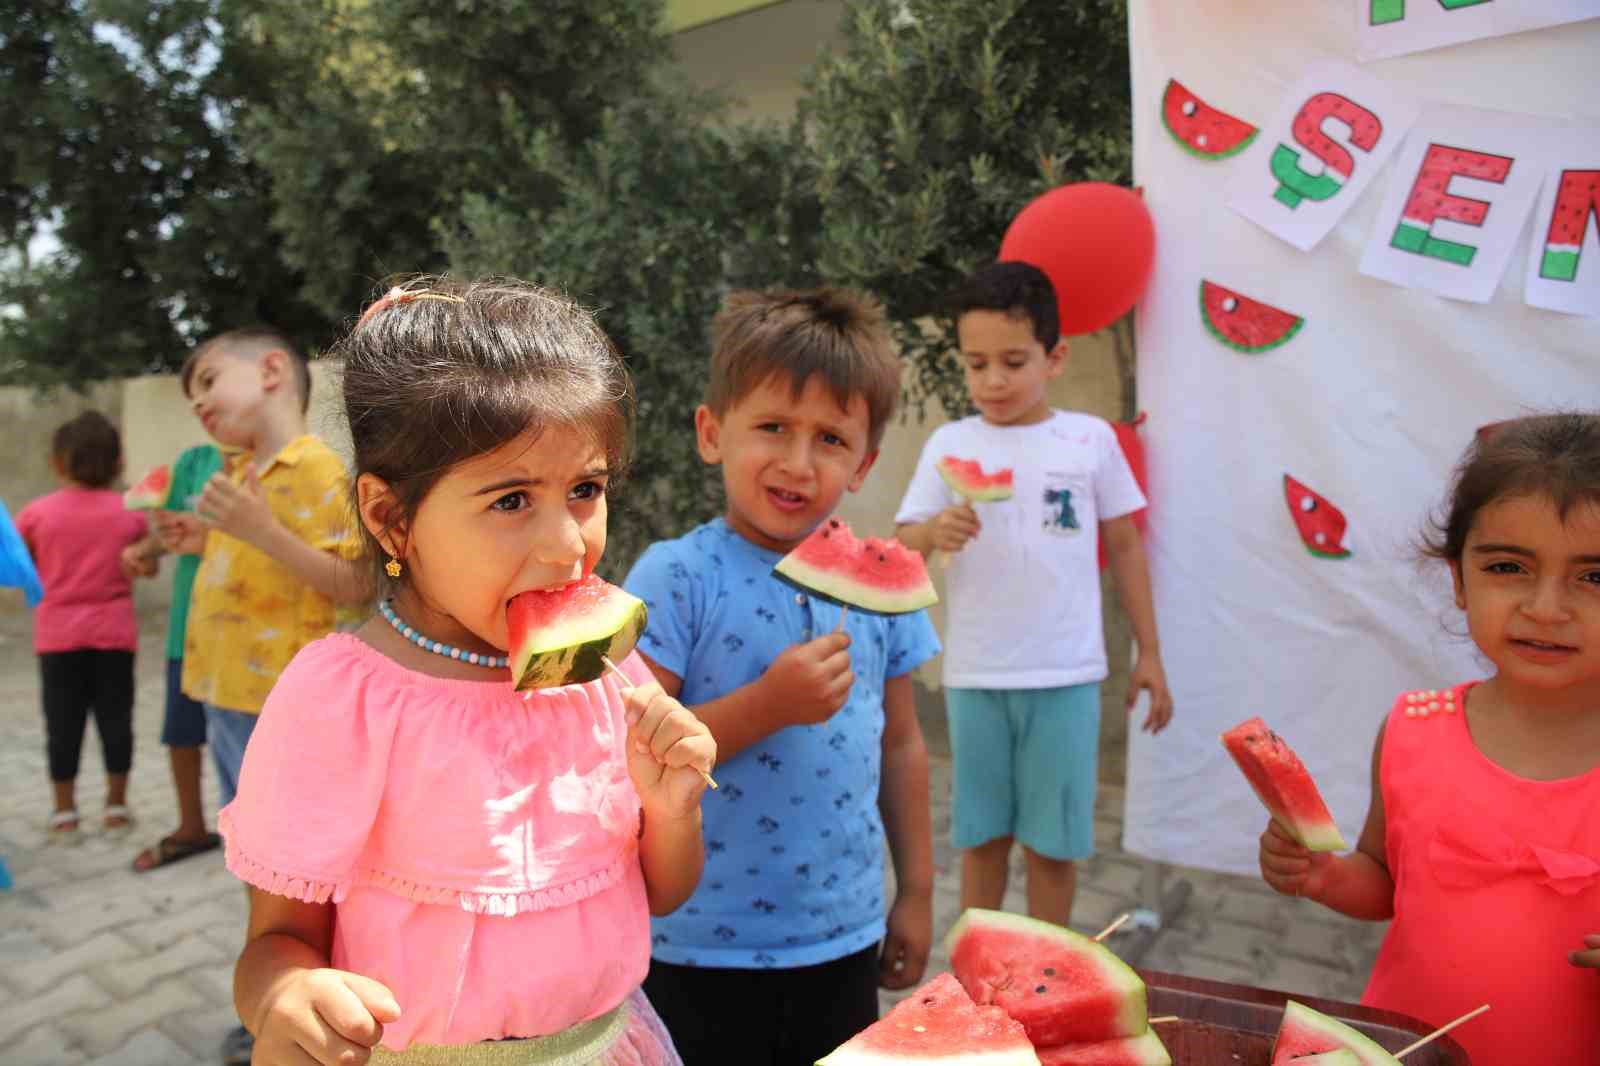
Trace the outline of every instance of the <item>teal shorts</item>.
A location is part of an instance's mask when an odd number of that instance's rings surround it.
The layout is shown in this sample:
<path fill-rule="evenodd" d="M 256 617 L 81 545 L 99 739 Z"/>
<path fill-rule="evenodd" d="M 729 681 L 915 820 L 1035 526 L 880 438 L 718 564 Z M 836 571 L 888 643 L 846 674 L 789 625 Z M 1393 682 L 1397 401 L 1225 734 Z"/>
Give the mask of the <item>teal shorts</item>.
<path fill-rule="evenodd" d="M 1009 690 L 947 688 L 945 692 L 953 764 L 952 845 L 961 850 L 1003 837 L 1012 837 L 1037 854 L 1064 861 L 1092 856 L 1099 737 L 1100 687 L 1096 682 L 1065 687 Z"/>

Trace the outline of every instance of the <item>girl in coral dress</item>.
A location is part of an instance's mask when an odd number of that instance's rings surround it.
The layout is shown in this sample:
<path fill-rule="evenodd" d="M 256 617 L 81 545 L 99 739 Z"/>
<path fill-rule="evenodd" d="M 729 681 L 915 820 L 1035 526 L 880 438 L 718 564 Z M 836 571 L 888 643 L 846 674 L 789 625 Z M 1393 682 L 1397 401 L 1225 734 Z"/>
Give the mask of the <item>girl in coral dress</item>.
<path fill-rule="evenodd" d="M 1374 753 L 1372 805 L 1356 851 L 1342 856 L 1307 853 L 1271 823 L 1261 839 L 1260 864 L 1265 880 L 1279 892 L 1307 897 L 1354 918 L 1392 920 L 1362 1002 L 1441 1025 L 1485 1002 L 1493 1009 L 1452 1032 L 1477 1066 L 1595 1062 L 1600 1046 L 1600 839 L 1600 417 L 1574 414 L 1528 418 L 1505 424 L 1473 446 L 1458 471 L 1447 516 L 1428 549 L 1449 565 L 1473 642 L 1495 668 L 1487 680 L 1400 695 L 1380 732 Z"/>
<path fill-rule="evenodd" d="M 619 664 L 634 688 L 613 677 L 518 695 L 508 673 L 506 603 L 520 592 L 557 587 L 590 573 L 606 545 L 607 487 L 623 462 L 631 393 L 617 351 L 586 312 L 528 285 L 417 280 L 377 301 L 343 342 L 345 402 L 354 444 L 358 513 L 386 587 L 379 614 L 354 634 L 335 634 L 306 646 L 279 678 L 245 756 L 236 800 L 219 814 L 228 868 L 253 887 L 249 930 L 235 975 L 236 1008 L 255 1037 L 254 1063 L 553 1063 L 655 1066 L 680 1061 L 640 986 L 649 963 L 649 915 L 668 913 L 692 892 L 703 864 L 699 803 L 716 745 L 698 718 L 662 693 L 636 655 Z"/>

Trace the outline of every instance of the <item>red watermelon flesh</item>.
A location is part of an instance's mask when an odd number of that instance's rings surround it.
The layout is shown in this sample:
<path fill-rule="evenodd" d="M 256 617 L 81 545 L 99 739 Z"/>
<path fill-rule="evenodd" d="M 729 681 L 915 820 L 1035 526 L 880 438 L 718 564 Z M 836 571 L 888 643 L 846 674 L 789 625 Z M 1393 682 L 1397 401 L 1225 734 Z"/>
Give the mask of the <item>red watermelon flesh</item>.
<path fill-rule="evenodd" d="M 1325 498 L 1289 475 L 1284 474 L 1285 495 L 1295 526 L 1303 544 L 1309 552 L 1321 558 L 1334 559 L 1348 558 L 1352 553 L 1343 545 L 1348 524 L 1342 511 Z"/>
<path fill-rule="evenodd" d="M 819 1061 L 817 1066 L 888 1066 L 899 1063 L 946 1063 L 952 1066 L 1038 1066 L 1039 1060 L 1021 1027 L 997 1007 L 976 1005 L 953 976 L 946 972 L 928 982 L 892 1008 L 886 1016 Z"/>
<path fill-rule="evenodd" d="M 938 602 L 922 556 L 891 538 L 857 540 L 845 522 L 831 517 L 774 566 L 774 576 L 823 599 L 880 614 L 898 614 L 922 609 Z"/>
<path fill-rule="evenodd" d="M 970 907 L 961 916 L 945 940 L 953 970 L 975 1002 L 998 1004 L 1025 1029 L 1036 1047 L 1099 1042 L 1141 1035 L 1148 1030 L 1145 986 L 1134 970 L 1101 944 L 1063 927 L 1023 916 Z"/>
<path fill-rule="evenodd" d="M 1184 149 L 1201 158 L 1215 160 L 1231 157 L 1244 150 L 1257 137 L 1257 127 L 1208 105 L 1173 78 L 1168 83 L 1164 92 L 1162 106 L 1163 120 L 1167 129 Z"/>
<path fill-rule="evenodd" d="M 981 465 L 975 460 L 946 456 L 937 461 L 936 470 L 952 491 L 970 501 L 979 502 L 1010 499 L 1014 493 L 1012 468 L 1004 468 L 985 474 Z"/>
<path fill-rule="evenodd" d="M 647 622 L 648 613 L 644 602 L 592 573 L 579 580 L 560 587 L 519 593 L 506 604 L 510 665 L 516 690 L 540 689 L 592 682 L 607 672 L 606 658 L 618 663 L 632 651 Z"/>
<path fill-rule="evenodd" d="M 1293 1066 L 1362 1066 L 1362 1060 L 1354 1053 L 1345 1049 L 1341 1049 L 1307 1056 L 1297 1057 L 1289 1060 Z"/>
<path fill-rule="evenodd" d="M 1148 1030 L 1140 1036 L 1116 1040 L 1084 1044 L 1073 1044 L 1037 1049 L 1041 1066 L 1172 1066 L 1172 1058 L 1154 1032 Z M 1359 1066 L 1358 1062 L 1349 1066 Z"/>
<path fill-rule="evenodd" d="M 150 510 L 168 507 L 171 488 L 171 473 L 168 465 L 162 464 L 154 468 L 124 493 L 124 505 L 127 510 Z"/>
<path fill-rule="evenodd" d="M 1399 1066 L 1400 1061 L 1370 1038 L 1344 1023 L 1291 1000 L 1286 1004 L 1284 1016 L 1273 1049 L 1272 1066 L 1305 1063 L 1308 1056 L 1340 1050 L 1349 1052 L 1360 1066 Z M 1328 1066 L 1343 1066 L 1336 1060 Z"/>
<path fill-rule="evenodd" d="M 1222 735 L 1223 744 L 1275 821 L 1304 847 L 1312 851 L 1340 851 L 1347 847 L 1312 778 L 1290 746 L 1258 717 L 1241 723 Z"/>
<path fill-rule="evenodd" d="M 1200 286 L 1200 307 L 1202 319 L 1209 332 L 1221 342 L 1239 351 L 1253 354 L 1263 352 L 1284 344 L 1299 331 L 1304 322 L 1303 318 L 1249 298 L 1235 291 L 1202 279 Z"/>

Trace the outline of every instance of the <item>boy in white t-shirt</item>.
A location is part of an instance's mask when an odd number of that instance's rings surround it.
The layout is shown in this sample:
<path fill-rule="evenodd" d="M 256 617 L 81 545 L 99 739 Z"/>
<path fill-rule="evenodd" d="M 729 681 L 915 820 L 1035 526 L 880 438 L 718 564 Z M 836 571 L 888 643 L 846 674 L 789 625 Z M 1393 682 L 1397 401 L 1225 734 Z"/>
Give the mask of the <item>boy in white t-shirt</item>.
<path fill-rule="evenodd" d="M 962 853 L 962 907 L 1001 908 L 1012 840 L 1022 843 L 1027 859 L 1028 914 L 1066 926 L 1076 890 L 1076 860 L 1092 855 L 1099 730 L 1099 686 L 1107 673 L 1096 544 L 1104 539 L 1109 565 L 1139 648 L 1126 702 L 1130 711 L 1140 691 L 1151 693 L 1144 729 L 1158 733 L 1171 719 L 1172 702 L 1162 666 L 1144 549 L 1132 516 L 1146 503 L 1107 421 L 1090 415 L 1052 409 L 1047 398 L 1048 382 L 1062 372 L 1067 346 L 1059 331 L 1056 293 L 1046 275 L 1028 264 L 1007 262 L 981 268 L 956 294 L 954 310 L 968 390 L 979 414 L 942 426 L 929 438 L 896 517 L 898 538 L 922 553 L 949 552 L 944 677 L 953 761 L 952 839 Z M 1014 470 L 1014 497 L 973 505 L 952 492 L 937 474 L 936 462 L 947 456 L 979 461 L 985 471 Z"/>

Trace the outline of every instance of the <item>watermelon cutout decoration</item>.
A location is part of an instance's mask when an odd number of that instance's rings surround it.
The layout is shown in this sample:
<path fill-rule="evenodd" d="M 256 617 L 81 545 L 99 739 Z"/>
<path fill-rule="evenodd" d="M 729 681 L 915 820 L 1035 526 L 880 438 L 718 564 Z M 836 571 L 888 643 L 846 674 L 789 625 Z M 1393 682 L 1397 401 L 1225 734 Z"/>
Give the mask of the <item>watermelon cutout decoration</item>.
<path fill-rule="evenodd" d="M 1304 847 L 1313 852 L 1342 851 L 1347 846 L 1314 781 L 1290 746 L 1256 717 L 1241 723 L 1222 735 L 1222 743 L 1275 821 Z"/>
<path fill-rule="evenodd" d="M 1291 124 L 1292 138 L 1311 153 L 1322 165 L 1321 173 L 1313 174 L 1301 168 L 1299 151 L 1282 144 L 1276 146 L 1268 167 L 1280 184 L 1273 197 L 1292 211 L 1304 200 L 1324 201 L 1337 194 L 1354 174 L 1354 159 L 1344 145 L 1334 141 L 1322 130 L 1327 119 L 1336 119 L 1349 128 L 1349 144 L 1369 153 L 1381 138 L 1382 124 L 1376 115 L 1345 97 L 1334 92 L 1322 92 L 1314 95 L 1301 106 Z"/>
<path fill-rule="evenodd" d="M 999 501 L 1012 498 L 1014 492 L 1012 468 L 1004 468 L 987 475 L 976 460 L 947 456 L 937 460 L 936 471 L 953 492 L 971 502 Z"/>
<path fill-rule="evenodd" d="M 775 566 L 774 575 L 787 583 L 827 601 L 879 614 L 900 614 L 922 609 L 939 602 L 920 553 L 909 550 L 894 538 L 857 540 L 845 522 L 830 517 Z"/>
<path fill-rule="evenodd" d="M 1286 1005 L 1284 1016 L 1273 1050 L 1272 1066 L 1305 1062 L 1307 1056 L 1341 1050 L 1349 1052 L 1361 1066 L 1399 1066 L 1400 1061 L 1370 1038 L 1344 1023 L 1291 1000 Z"/>
<path fill-rule="evenodd" d="M 1496 183 L 1504 182 L 1513 164 L 1512 158 L 1430 143 L 1389 245 L 1397 249 L 1430 257 L 1464 267 L 1470 267 L 1477 250 L 1476 246 L 1435 237 L 1431 232 L 1434 221 L 1441 218 L 1472 226 L 1483 226 L 1490 205 L 1484 201 L 1452 195 L 1448 190 L 1451 180 L 1458 176 Z"/>
<path fill-rule="evenodd" d="M 124 493 L 124 507 L 129 510 L 151 510 L 168 508 L 171 491 L 171 472 L 169 466 L 162 464 L 154 468 Z"/>
<path fill-rule="evenodd" d="M 1107 1041 L 1142 1035 L 1148 1028 L 1145 984 L 1134 970 L 1103 945 L 1063 927 L 1024 916 L 971 907 L 963 913 L 945 940 L 955 976 L 976 1002 L 997 1004 L 1022 1026 L 1036 1047 Z"/>
<path fill-rule="evenodd" d="M 1569 282 L 1576 280 L 1582 246 L 1589 222 L 1592 217 L 1600 224 L 1600 170 L 1564 170 L 1560 179 L 1542 257 L 1539 276 L 1546 279 Z"/>
<path fill-rule="evenodd" d="M 1284 486 L 1286 499 L 1296 528 L 1306 549 L 1317 557 L 1328 559 L 1347 559 L 1352 553 L 1344 545 L 1347 523 L 1344 514 L 1329 501 L 1289 475 L 1284 474 Z"/>
<path fill-rule="evenodd" d="M 1210 281 L 1202 280 L 1199 294 L 1201 317 L 1208 331 L 1218 340 L 1235 350 L 1249 354 L 1257 354 L 1277 347 L 1291 340 L 1304 324 L 1304 319 L 1252 299 Z"/>
<path fill-rule="evenodd" d="M 816 1066 L 894 1066 L 898 1064 L 948 1064 L 952 1066 L 1038 1066 L 1039 1060 L 1021 1027 L 997 1007 L 976 1005 L 953 976 L 946 972 L 928 982 L 893 1007 L 887 1015 L 820 1060 Z"/>
<path fill-rule="evenodd" d="M 1148 1030 L 1140 1036 L 1096 1043 L 1063 1045 L 1055 1047 L 1036 1049 L 1042 1066 L 1172 1066 L 1172 1058 L 1154 1032 Z M 1360 1066 L 1359 1062 L 1352 1061 L 1348 1066 Z"/>
<path fill-rule="evenodd" d="M 1252 125 L 1206 104 L 1175 79 L 1170 79 L 1165 89 L 1162 104 L 1163 123 L 1178 144 L 1191 154 L 1202 159 L 1217 160 L 1228 158 L 1241 152 L 1252 143 L 1259 131 Z"/>
<path fill-rule="evenodd" d="M 618 663 L 632 651 L 646 625 L 647 611 L 644 602 L 593 574 L 558 588 L 525 592 L 513 597 L 506 607 L 511 668 L 516 690 L 540 689 L 594 681 L 607 671 L 606 658 Z"/>

